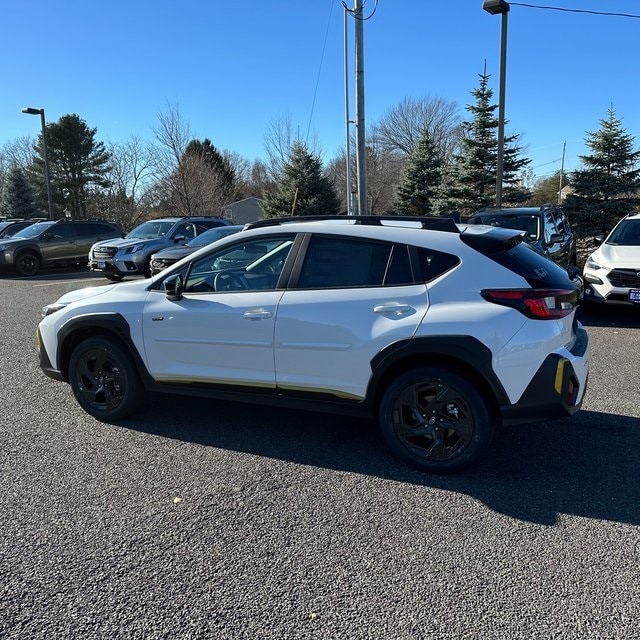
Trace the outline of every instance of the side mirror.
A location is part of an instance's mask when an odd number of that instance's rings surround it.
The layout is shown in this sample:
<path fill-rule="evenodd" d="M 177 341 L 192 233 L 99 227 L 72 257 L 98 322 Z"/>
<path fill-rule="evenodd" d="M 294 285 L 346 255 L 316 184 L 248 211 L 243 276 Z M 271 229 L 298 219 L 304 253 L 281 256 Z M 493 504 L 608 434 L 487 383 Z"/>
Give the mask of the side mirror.
<path fill-rule="evenodd" d="M 45 240 L 50 240 L 56 237 L 53 233 L 49 232 L 46 232 L 42 234 L 42 238 Z"/>
<path fill-rule="evenodd" d="M 173 241 L 176 243 L 184 242 L 186 240 L 186 236 L 182 235 L 178 235 L 173 238 Z"/>
<path fill-rule="evenodd" d="M 182 297 L 184 286 L 182 277 L 180 274 L 176 274 L 167 278 L 163 283 L 167 299 L 171 301 L 177 301 L 183 298 Z"/>
<path fill-rule="evenodd" d="M 564 240 L 564 236 L 561 234 L 552 234 L 550 237 L 549 245 L 553 245 L 555 244 L 562 243 Z"/>
<path fill-rule="evenodd" d="M 597 245 L 601 245 L 604 241 L 605 237 L 604 235 L 598 235 L 594 237 L 594 240 Z"/>

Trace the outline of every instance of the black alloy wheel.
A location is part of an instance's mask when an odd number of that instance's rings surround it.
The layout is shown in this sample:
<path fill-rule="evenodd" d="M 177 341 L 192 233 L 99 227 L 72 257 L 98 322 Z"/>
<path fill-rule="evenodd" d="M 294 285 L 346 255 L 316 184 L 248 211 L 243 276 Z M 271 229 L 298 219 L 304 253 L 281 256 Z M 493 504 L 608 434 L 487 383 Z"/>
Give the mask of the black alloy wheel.
<path fill-rule="evenodd" d="M 494 427 L 489 411 L 483 398 L 467 380 L 458 374 L 446 369 L 425 367 L 411 370 L 402 375 L 387 388 L 380 405 L 380 426 L 382 433 L 393 452 L 415 467 L 427 472 L 444 473 L 460 470 L 478 459 L 488 447 L 492 439 Z"/>
<path fill-rule="evenodd" d="M 15 262 L 15 267 L 18 274 L 22 276 L 32 276 L 37 274 L 40 269 L 40 260 L 37 254 L 36 254 L 31 251 L 24 251 L 18 255 L 17 259 Z"/>
<path fill-rule="evenodd" d="M 141 403 L 142 385 L 131 358 L 116 341 L 108 337 L 101 336 L 84 340 L 73 350 L 69 363 L 69 381 L 77 401 L 86 412 L 100 420 L 115 420 L 131 414 Z"/>

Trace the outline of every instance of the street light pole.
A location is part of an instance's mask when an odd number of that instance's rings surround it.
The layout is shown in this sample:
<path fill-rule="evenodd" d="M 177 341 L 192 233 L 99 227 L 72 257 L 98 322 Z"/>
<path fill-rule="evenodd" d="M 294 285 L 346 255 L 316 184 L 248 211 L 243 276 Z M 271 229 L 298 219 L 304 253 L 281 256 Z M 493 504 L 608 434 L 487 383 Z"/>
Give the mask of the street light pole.
<path fill-rule="evenodd" d="M 505 113 L 506 75 L 507 28 L 508 20 L 508 13 L 510 9 L 509 3 L 504 0 L 484 0 L 483 5 L 483 9 L 492 15 L 501 14 L 502 18 L 501 25 L 500 81 L 499 96 L 498 133 L 498 145 L 496 175 L 496 207 L 502 207 L 502 190 L 504 158 L 504 135 Z"/>
<path fill-rule="evenodd" d="M 49 220 L 53 220 L 53 210 L 50 178 L 46 129 L 45 112 L 44 108 L 38 109 L 28 107 L 24 107 L 21 112 L 32 115 L 41 115 L 41 123 L 43 142 L 45 173 L 45 178 L 47 190 L 48 210 L 48 214 Z"/>

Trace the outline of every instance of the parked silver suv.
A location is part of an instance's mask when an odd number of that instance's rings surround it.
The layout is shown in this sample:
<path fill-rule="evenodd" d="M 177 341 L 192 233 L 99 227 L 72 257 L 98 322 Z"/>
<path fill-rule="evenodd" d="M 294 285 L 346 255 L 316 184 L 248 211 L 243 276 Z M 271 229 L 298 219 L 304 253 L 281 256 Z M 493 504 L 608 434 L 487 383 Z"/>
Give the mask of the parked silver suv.
<path fill-rule="evenodd" d="M 232 224 L 228 220 L 217 217 L 197 216 L 199 217 L 166 217 L 149 220 L 136 227 L 123 238 L 94 244 L 89 253 L 89 266 L 91 270 L 101 271 L 109 281 L 120 281 L 127 275 L 143 274 L 146 278 L 151 276 L 150 261 L 152 254 L 169 247 L 184 245 L 201 233 L 214 227 Z"/>

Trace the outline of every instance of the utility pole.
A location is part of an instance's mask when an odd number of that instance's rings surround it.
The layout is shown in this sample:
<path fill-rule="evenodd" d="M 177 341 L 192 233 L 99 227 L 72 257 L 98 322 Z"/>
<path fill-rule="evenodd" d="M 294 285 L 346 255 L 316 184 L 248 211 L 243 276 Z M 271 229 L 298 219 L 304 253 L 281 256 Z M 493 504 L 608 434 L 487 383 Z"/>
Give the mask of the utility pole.
<path fill-rule="evenodd" d="M 558 205 L 562 204 L 562 198 L 561 196 L 563 184 L 564 166 L 566 146 L 566 140 L 563 145 L 562 160 L 561 164 L 559 184 L 558 195 Z"/>
<path fill-rule="evenodd" d="M 367 187 L 366 164 L 365 129 L 364 88 L 364 56 L 363 33 L 363 0 L 354 0 L 355 38 L 355 55 L 356 59 L 355 72 L 356 98 L 356 130 L 357 134 L 356 141 L 357 165 L 357 214 L 362 215 L 367 215 Z"/>
<path fill-rule="evenodd" d="M 349 11 L 346 5 L 344 7 L 344 88 L 345 110 L 345 137 L 346 159 L 346 195 L 347 215 L 352 215 L 353 211 L 352 198 L 351 163 L 350 140 L 350 126 L 349 85 L 348 48 L 348 19 Z"/>

